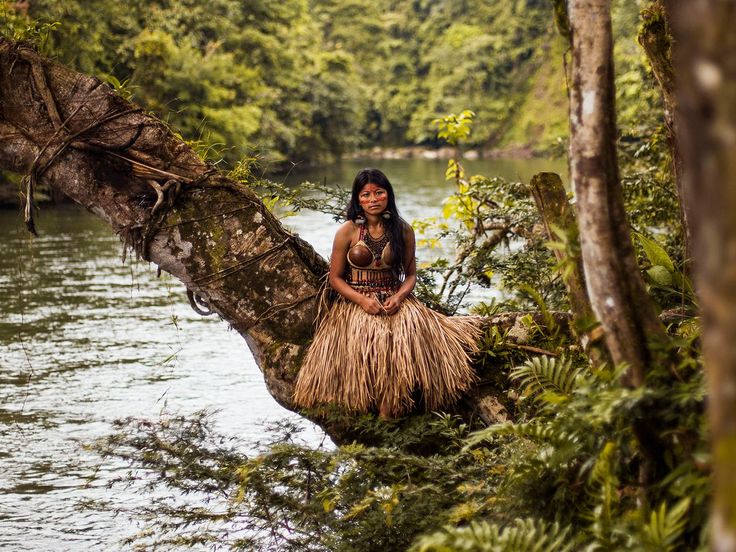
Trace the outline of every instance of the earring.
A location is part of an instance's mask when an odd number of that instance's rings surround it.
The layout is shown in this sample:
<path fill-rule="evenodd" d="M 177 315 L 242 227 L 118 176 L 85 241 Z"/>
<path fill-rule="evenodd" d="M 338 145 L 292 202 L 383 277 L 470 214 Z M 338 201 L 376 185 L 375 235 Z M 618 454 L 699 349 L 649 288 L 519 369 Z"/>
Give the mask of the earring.
<path fill-rule="evenodd" d="M 390 211 L 384 211 L 381 215 L 384 220 L 388 220 L 391 219 L 391 215 Z"/>
<path fill-rule="evenodd" d="M 364 225 L 366 221 L 366 220 L 362 215 L 358 215 L 360 216 L 357 216 L 354 222 L 358 225 Z"/>

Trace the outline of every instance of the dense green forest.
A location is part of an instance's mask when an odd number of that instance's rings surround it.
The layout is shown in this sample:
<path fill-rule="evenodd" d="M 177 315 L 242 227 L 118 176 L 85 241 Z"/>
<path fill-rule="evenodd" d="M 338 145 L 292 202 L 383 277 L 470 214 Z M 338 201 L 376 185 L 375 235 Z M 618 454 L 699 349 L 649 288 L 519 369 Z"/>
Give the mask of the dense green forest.
<path fill-rule="evenodd" d="M 460 2 L 373 0 L 195 1 L 34 0 L 27 3 L 2 2 L 2 24 L 5 35 L 44 34 L 44 50 L 81 71 L 98 76 L 156 114 L 212 158 L 232 161 L 252 152 L 272 161 L 320 163 L 360 149 L 420 144 L 430 147 L 440 145 L 430 121 L 447 113 L 470 109 L 476 113 L 476 127 L 467 145 L 487 153 L 495 151 L 561 153 L 560 141 L 567 137 L 567 105 L 563 69 L 564 40 L 555 32 L 552 4 L 546 0 L 491 2 L 468 0 Z M 621 125 L 625 132 L 636 133 L 658 98 L 636 39 L 638 2 L 619 0 L 614 15 L 619 88 L 622 98 Z"/>

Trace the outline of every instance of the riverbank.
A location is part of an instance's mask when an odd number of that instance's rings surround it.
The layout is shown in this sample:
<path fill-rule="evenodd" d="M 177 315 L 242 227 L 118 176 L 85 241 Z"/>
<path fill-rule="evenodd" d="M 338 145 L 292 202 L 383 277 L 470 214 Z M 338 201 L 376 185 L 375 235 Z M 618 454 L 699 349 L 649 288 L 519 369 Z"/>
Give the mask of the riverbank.
<path fill-rule="evenodd" d="M 367 149 L 363 149 L 344 155 L 345 159 L 355 160 L 366 159 L 436 159 L 445 160 L 453 158 L 456 152 L 454 148 L 450 147 L 431 148 L 417 145 L 413 146 L 387 147 L 378 146 Z M 462 157 L 469 160 L 490 159 L 529 159 L 544 156 L 529 146 L 510 146 L 505 148 L 471 149 L 462 152 Z"/>

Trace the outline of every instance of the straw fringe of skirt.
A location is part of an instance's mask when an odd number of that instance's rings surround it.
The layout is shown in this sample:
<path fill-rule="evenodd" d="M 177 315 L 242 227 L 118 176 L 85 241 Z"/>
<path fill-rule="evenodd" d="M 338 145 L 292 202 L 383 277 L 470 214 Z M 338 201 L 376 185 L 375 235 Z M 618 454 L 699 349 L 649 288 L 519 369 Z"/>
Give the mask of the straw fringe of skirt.
<path fill-rule="evenodd" d="M 426 307 L 410 295 L 402 304 L 398 312 L 393 316 L 370 315 L 356 304 L 341 298 L 335 300 L 318 326 L 313 342 L 307 352 L 297 379 L 294 398 L 297 405 L 308 408 L 323 403 L 337 404 L 352 410 L 363 412 L 378 410 L 383 403 L 393 415 L 401 415 L 413 408 L 412 391 L 417 388 L 421 391 L 425 408 L 430 411 L 452 404 L 477 379 L 470 365 L 470 355 L 478 351 L 477 343 L 481 332 L 474 317 L 461 316 L 447 317 Z"/>

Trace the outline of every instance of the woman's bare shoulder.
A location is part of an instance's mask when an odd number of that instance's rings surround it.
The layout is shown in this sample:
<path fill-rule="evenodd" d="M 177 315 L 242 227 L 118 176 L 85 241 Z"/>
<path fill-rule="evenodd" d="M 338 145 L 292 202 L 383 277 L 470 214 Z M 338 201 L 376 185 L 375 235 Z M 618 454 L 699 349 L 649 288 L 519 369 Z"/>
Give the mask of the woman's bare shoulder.
<path fill-rule="evenodd" d="M 357 226 L 353 221 L 349 220 L 343 222 L 338 228 L 337 232 L 340 233 L 350 232 L 354 231 Z"/>
<path fill-rule="evenodd" d="M 356 232 L 356 226 L 354 222 L 349 220 L 340 225 L 335 235 L 335 241 L 345 242 L 349 243 Z"/>
<path fill-rule="evenodd" d="M 412 225 L 407 222 L 403 220 L 402 219 L 401 224 L 402 232 L 405 238 L 412 238 L 413 240 L 414 235 L 414 231 Z"/>

